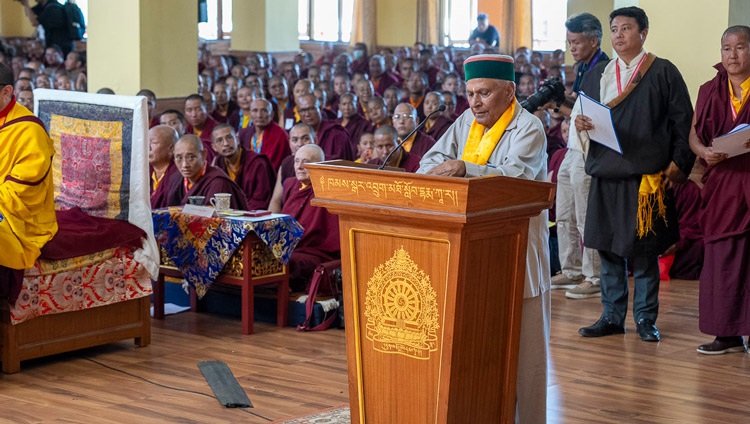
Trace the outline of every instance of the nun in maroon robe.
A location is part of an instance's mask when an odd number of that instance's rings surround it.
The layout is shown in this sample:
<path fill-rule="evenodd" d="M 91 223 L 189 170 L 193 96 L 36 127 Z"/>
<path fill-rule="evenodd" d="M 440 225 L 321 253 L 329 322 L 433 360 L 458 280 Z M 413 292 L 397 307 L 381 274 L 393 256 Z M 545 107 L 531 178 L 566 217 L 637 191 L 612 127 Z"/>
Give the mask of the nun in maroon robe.
<path fill-rule="evenodd" d="M 157 205 L 156 207 L 181 206 L 188 203 L 188 197 L 193 196 L 205 196 L 204 205 L 210 205 L 210 200 L 216 193 L 231 193 L 231 197 L 230 208 L 241 210 L 246 207 L 247 201 L 241 188 L 233 181 L 229 177 L 225 172 L 216 167 L 208 165 L 203 173 L 193 185 L 189 187 L 181 173 L 177 172 L 172 175 L 169 181 L 168 192 L 165 203 Z"/>
<path fill-rule="evenodd" d="M 704 263 L 700 278 L 699 309 L 699 327 L 701 332 L 723 338 L 731 338 L 739 342 L 741 336 L 750 334 L 750 242 L 750 154 L 744 154 L 723 160 L 714 166 L 708 166 L 703 177 L 703 183 L 700 222 L 703 231 L 704 251 Z M 696 105 L 695 134 L 703 145 L 711 146 L 715 137 L 726 134 L 740 124 L 750 122 L 750 102 L 746 101 L 735 117 L 730 98 L 728 74 L 722 64 L 716 64 L 717 75 L 700 88 Z"/>
<path fill-rule="evenodd" d="M 304 186 L 297 178 L 288 178 L 284 183 L 283 202 L 282 213 L 293 216 L 304 229 L 304 234 L 292 254 L 289 265 L 290 275 L 290 286 L 295 292 L 304 289 L 317 266 L 323 263 L 340 258 L 340 248 L 338 218 L 321 207 L 312 206 L 310 202 L 314 197 L 312 186 L 308 184 Z"/>

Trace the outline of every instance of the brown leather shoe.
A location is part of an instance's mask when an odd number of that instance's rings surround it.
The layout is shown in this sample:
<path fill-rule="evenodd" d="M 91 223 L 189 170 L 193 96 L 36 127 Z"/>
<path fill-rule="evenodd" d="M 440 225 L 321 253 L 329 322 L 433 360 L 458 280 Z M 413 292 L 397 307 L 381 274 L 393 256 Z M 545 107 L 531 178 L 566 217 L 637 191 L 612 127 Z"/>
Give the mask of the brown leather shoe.
<path fill-rule="evenodd" d="M 744 341 L 740 335 L 736 337 L 716 337 L 714 341 L 710 343 L 701 345 L 697 348 L 697 352 L 708 355 L 716 355 L 737 352 L 745 352 L 746 349 Z"/>

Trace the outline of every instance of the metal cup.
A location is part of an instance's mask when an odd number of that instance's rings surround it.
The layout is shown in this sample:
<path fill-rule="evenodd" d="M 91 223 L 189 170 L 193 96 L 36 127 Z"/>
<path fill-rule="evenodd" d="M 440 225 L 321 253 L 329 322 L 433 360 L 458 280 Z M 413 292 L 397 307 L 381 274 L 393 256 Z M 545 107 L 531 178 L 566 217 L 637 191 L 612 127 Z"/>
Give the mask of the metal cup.
<path fill-rule="evenodd" d="M 198 206 L 204 205 L 205 200 L 205 196 L 189 196 L 188 199 L 188 203 L 192 205 L 200 205 Z"/>

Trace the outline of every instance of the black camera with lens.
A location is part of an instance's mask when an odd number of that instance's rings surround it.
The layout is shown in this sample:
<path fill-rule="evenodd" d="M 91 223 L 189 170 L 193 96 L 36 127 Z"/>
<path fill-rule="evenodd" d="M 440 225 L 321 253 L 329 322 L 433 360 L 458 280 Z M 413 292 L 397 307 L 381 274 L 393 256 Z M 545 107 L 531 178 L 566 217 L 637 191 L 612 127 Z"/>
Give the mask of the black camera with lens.
<path fill-rule="evenodd" d="M 532 114 L 542 106 L 552 101 L 556 103 L 558 107 L 566 102 L 565 92 L 565 88 L 560 79 L 553 77 L 544 81 L 538 91 L 520 103 L 523 108 Z"/>

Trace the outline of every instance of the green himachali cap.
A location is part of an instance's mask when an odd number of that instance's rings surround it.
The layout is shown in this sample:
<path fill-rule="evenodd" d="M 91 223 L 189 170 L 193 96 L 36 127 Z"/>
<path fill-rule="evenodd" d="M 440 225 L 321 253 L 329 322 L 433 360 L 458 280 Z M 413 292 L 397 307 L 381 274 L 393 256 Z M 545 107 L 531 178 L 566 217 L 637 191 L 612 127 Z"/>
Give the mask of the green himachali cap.
<path fill-rule="evenodd" d="M 510 56 L 498 54 L 483 54 L 469 57 L 464 62 L 465 80 L 468 81 L 475 78 L 487 78 L 511 81 L 515 81 L 514 59 Z"/>

